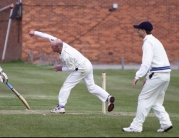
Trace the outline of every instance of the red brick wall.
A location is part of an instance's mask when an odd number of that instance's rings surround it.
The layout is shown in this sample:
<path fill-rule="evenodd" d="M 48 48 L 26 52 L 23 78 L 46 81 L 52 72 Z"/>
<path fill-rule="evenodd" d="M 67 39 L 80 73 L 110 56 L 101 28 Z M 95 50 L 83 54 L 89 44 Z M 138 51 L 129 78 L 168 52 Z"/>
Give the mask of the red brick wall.
<path fill-rule="evenodd" d="M 119 64 L 121 57 L 124 57 L 126 63 L 141 63 L 142 50 L 141 52 L 142 39 L 138 37 L 137 31 L 132 26 L 146 20 L 151 21 L 154 26 L 153 35 L 157 37 L 163 44 L 168 54 L 170 62 L 174 63 L 178 62 L 179 54 L 179 45 L 178 41 L 179 35 L 179 0 L 149 0 L 151 1 L 143 0 L 23 0 L 22 7 L 22 46 L 22 60 L 27 61 L 28 59 L 28 53 L 32 50 L 34 54 L 34 59 L 38 62 L 40 53 L 54 54 L 51 49 L 49 41 L 38 37 L 30 38 L 27 33 L 32 29 L 48 33 L 61 39 L 76 48 L 94 63 L 103 64 Z M 110 12 L 109 11 L 113 3 L 118 3 L 118 8 L 116 11 Z"/>
<path fill-rule="evenodd" d="M 10 61 L 17 60 L 22 58 L 21 56 L 22 52 L 21 37 L 21 32 L 22 34 L 21 27 L 21 20 L 13 19 L 12 21 L 11 19 L 11 24 L 10 29 L 9 38 L 7 42 L 7 45 L 4 59 L 3 61 Z M 10 13 L 11 8 L 7 8 L 9 9 L 4 10 L 1 12 L 0 13 L 0 62 L 2 62 L 2 58 L 4 48 L 5 40 L 7 32 L 8 25 Z M 12 4 L 16 4 L 17 0 L 0 0 L 0 9 L 1 9 L 7 6 Z"/>

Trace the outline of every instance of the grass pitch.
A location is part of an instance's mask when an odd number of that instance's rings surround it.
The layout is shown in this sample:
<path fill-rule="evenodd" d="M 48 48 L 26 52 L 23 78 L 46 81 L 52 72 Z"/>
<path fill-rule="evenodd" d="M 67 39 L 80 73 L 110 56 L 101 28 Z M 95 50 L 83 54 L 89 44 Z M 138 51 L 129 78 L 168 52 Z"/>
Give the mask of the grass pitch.
<path fill-rule="evenodd" d="M 1 63 L 0 65 L 7 74 L 9 78 L 9 83 L 26 99 L 32 109 L 27 111 L 23 104 L 9 88 L 4 83 L 0 83 L 0 136 L 3 137 L 178 137 L 179 135 L 178 128 L 179 130 L 179 71 L 174 69 L 171 73 L 171 81 L 165 97 L 164 106 L 170 117 L 173 124 L 173 129 L 166 133 L 157 133 L 156 131 L 160 126 L 158 121 L 151 110 L 143 126 L 143 133 L 127 133 L 122 131 L 122 127 L 128 127 L 133 119 L 135 115 L 137 104 L 137 99 L 142 87 L 143 78 L 139 80 L 135 88 L 131 87 L 136 70 L 94 70 L 94 79 L 97 85 L 102 86 L 102 72 L 106 72 L 106 90 L 111 94 L 115 96 L 115 107 L 112 112 L 105 114 L 102 113 L 102 102 L 95 96 L 89 93 L 83 82 L 81 82 L 72 89 L 70 96 L 66 105 L 66 114 L 51 114 L 50 110 L 56 107 L 59 90 L 69 73 L 67 72 L 57 72 L 53 71 L 52 66 L 40 66 L 18 62 L 13 62 L 9 63 Z"/>

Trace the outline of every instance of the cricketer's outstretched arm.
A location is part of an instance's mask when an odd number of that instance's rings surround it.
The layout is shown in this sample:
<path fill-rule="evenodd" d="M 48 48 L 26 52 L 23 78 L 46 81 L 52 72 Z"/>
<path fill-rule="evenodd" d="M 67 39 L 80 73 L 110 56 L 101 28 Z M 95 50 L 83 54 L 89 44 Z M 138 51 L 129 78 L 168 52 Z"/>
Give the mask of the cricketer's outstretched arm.
<path fill-rule="evenodd" d="M 54 41 L 56 38 L 57 40 L 57 38 L 53 36 L 42 32 L 36 31 L 35 30 L 34 35 L 44 38 L 48 39 L 50 42 Z"/>

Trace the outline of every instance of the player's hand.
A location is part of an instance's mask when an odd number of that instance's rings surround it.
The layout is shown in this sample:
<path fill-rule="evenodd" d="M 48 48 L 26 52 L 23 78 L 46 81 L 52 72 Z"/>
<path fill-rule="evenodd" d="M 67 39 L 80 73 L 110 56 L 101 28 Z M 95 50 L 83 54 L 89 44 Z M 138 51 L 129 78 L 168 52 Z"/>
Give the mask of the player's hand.
<path fill-rule="evenodd" d="M 8 78 L 6 74 L 7 73 L 1 72 L 0 75 L 0 81 L 6 83 L 8 82 Z"/>
<path fill-rule="evenodd" d="M 138 79 L 134 79 L 132 85 L 133 89 L 134 87 L 137 83 Z"/>
<path fill-rule="evenodd" d="M 31 37 L 34 36 L 35 31 L 31 30 L 29 33 L 30 38 Z"/>
<path fill-rule="evenodd" d="M 145 84 L 147 79 L 146 78 L 143 82 L 143 87 Z"/>
<path fill-rule="evenodd" d="M 53 67 L 55 71 L 62 71 L 62 66 L 58 65 Z"/>

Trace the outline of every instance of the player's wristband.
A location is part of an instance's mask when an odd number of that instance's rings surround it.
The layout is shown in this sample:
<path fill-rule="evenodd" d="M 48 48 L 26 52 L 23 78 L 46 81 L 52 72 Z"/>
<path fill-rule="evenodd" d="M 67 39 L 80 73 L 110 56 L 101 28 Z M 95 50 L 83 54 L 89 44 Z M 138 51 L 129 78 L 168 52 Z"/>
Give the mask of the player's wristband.
<path fill-rule="evenodd" d="M 62 67 L 62 71 L 68 71 L 70 70 L 66 67 Z"/>

